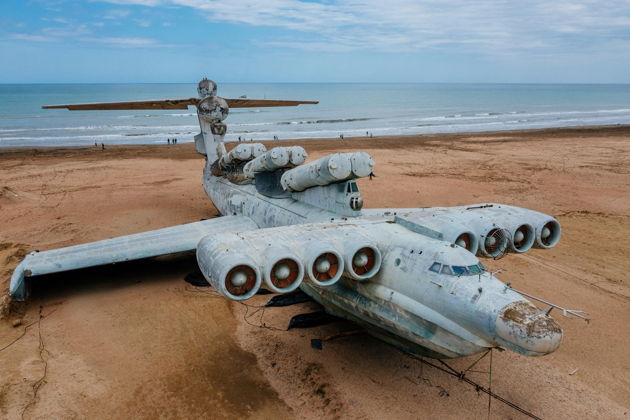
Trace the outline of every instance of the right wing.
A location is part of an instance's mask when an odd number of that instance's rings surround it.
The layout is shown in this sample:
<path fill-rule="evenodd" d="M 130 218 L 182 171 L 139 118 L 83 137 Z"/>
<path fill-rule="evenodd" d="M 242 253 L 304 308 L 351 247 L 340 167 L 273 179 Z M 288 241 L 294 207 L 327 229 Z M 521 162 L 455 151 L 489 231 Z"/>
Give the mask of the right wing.
<path fill-rule="evenodd" d="M 16 268 L 12 276 L 10 284 L 10 294 L 16 300 L 24 300 L 27 294 L 25 278 L 41 275 L 133 260 L 186 251 L 195 250 L 199 242 L 203 237 L 212 233 L 235 232 L 258 229 L 257 225 L 250 218 L 243 216 L 226 216 L 217 218 L 134 234 L 73 246 L 28 254 Z"/>

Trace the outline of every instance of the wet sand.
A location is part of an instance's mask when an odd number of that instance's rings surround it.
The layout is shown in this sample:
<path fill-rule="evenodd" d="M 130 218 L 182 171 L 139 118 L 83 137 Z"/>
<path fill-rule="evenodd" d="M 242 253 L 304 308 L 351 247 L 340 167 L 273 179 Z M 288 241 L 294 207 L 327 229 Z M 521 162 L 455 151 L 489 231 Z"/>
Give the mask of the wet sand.
<path fill-rule="evenodd" d="M 309 340 L 355 329 L 345 321 L 313 329 L 285 331 L 290 316 L 315 309 L 314 303 L 258 311 L 214 296 L 209 289 L 192 287 L 182 279 L 195 268 L 194 255 L 181 255 L 45 277 L 35 285 L 32 299 L 25 305 L 16 305 L 0 324 L 0 348 L 25 335 L 0 353 L 0 418 L 51 418 L 195 417 L 310 418 L 486 418 L 488 397 L 453 377 L 429 367 L 362 333 L 324 342 L 322 351 L 312 349 Z M 366 150 L 377 162 L 375 179 L 358 181 L 367 207 L 416 207 L 502 201 L 555 215 L 564 227 L 561 243 L 550 251 L 537 250 L 484 263 L 516 288 L 567 307 L 587 310 L 594 320 L 589 324 L 554 313 L 566 332 L 560 350 L 544 358 L 528 358 L 509 352 L 493 352 L 492 390 L 542 418 L 574 417 L 627 418 L 630 414 L 630 353 L 627 348 L 630 319 L 630 169 L 630 127 L 559 129 L 493 133 L 300 141 L 313 159 L 334 151 Z M 12 268 L 26 251 L 59 247 L 214 217 L 217 213 L 200 186 L 203 160 L 189 143 L 175 146 L 112 146 L 103 151 L 93 147 L 0 151 L 0 275 L 4 296 Z M 491 401 L 491 418 L 526 418 L 497 401 Z M 475 381 L 487 386 L 489 361 L 486 356 L 469 375 Z M 465 369 L 476 357 L 449 362 L 457 369 Z M 262 305 L 270 296 L 258 296 L 247 304 Z"/>

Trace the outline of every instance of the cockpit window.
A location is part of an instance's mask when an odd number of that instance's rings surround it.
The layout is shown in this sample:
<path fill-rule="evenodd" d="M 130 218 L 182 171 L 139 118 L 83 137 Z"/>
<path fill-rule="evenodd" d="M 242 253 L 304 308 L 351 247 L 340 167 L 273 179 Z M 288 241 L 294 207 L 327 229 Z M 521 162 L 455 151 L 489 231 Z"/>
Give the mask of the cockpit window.
<path fill-rule="evenodd" d="M 351 192 L 356 192 L 354 193 L 358 192 L 358 187 L 356 183 L 355 182 L 351 182 L 350 185 L 351 188 Z"/>
<path fill-rule="evenodd" d="M 482 271 L 478 265 L 472 265 L 467 267 L 469 272 L 472 274 L 480 274 Z"/>
<path fill-rule="evenodd" d="M 480 263 L 475 265 L 467 266 L 450 266 L 446 264 L 442 264 L 438 262 L 434 262 L 428 270 L 445 275 L 460 276 L 467 276 L 480 274 L 486 271 L 485 267 Z"/>
<path fill-rule="evenodd" d="M 467 275 L 468 273 L 467 268 L 463 266 L 452 266 L 453 271 L 454 275 L 458 275 L 456 276 L 463 275 Z"/>
<path fill-rule="evenodd" d="M 441 264 L 435 261 L 429 269 L 431 271 L 438 273 L 440 272 Z"/>

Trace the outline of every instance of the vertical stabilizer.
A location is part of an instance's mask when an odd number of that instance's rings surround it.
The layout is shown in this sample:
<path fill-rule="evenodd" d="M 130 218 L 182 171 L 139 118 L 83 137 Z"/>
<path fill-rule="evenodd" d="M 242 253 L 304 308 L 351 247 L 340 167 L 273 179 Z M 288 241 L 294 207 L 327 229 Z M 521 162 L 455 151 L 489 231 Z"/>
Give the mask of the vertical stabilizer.
<path fill-rule="evenodd" d="M 197 106 L 197 111 L 201 133 L 195 137 L 196 148 L 199 153 L 206 155 L 209 163 L 211 163 L 222 157 L 225 153 L 224 138 L 227 128 L 223 121 L 228 116 L 229 110 L 227 102 L 222 98 L 216 96 L 217 87 L 216 83 L 206 78 L 205 78 L 198 84 L 198 92 L 201 99 Z"/>

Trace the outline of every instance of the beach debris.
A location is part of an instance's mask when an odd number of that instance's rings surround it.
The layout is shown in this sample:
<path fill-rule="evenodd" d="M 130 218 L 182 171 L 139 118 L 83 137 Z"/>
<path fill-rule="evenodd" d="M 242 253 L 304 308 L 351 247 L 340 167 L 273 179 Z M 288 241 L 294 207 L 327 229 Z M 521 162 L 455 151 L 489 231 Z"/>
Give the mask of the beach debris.
<path fill-rule="evenodd" d="M 315 338 L 311 339 L 311 347 L 318 350 L 323 350 L 323 342 L 326 342 L 341 338 L 361 334 L 365 331 L 358 329 L 353 330 L 343 331 L 338 333 L 327 336 L 323 338 Z"/>
<path fill-rule="evenodd" d="M 318 350 L 322 350 L 323 348 L 323 344 L 321 339 L 315 338 L 313 339 L 311 339 L 310 343 L 312 348 Z"/>
<path fill-rule="evenodd" d="M 288 330 L 296 328 L 311 328 L 327 324 L 338 321 L 340 319 L 323 311 L 313 312 L 304 314 L 300 314 L 292 317 L 289 323 Z"/>
<path fill-rule="evenodd" d="M 302 291 L 301 290 L 297 290 L 291 293 L 281 294 L 277 295 L 271 298 L 265 305 L 267 307 L 282 307 L 308 302 L 313 302 L 312 298 Z"/>

